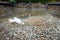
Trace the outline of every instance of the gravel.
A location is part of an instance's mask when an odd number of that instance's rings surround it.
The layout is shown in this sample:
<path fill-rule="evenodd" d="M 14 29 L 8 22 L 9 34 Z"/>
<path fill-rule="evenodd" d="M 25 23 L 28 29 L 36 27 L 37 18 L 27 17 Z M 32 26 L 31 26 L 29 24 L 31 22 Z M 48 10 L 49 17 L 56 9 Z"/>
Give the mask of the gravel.
<path fill-rule="evenodd" d="M 41 17 L 34 17 L 23 19 L 22 19 L 25 24 L 20 24 L 14 23 L 10 23 L 7 21 L 0 23 L 0 40 L 60 40 L 60 19 L 57 18 L 50 15 L 51 16 Z"/>

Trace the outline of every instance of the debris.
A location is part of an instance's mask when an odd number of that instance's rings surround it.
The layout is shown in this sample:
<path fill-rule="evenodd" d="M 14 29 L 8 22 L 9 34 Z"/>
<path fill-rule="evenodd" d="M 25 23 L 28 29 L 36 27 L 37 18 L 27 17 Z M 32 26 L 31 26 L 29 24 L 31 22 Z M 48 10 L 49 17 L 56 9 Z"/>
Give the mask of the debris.
<path fill-rule="evenodd" d="M 20 19 L 16 17 L 14 17 L 14 21 L 19 24 L 23 23 L 22 22 L 21 19 Z"/>
<path fill-rule="evenodd" d="M 23 23 L 22 23 L 21 19 L 20 19 L 16 17 L 12 18 L 14 19 L 9 19 L 8 18 L 9 22 L 13 23 L 11 22 L 15 22 L 19 24 L 25 24 Z"/>
<path fill-rule="evenodd" d="M 11 23 L 14 22 L 16 21 L 12 19 L 8 19 L 10 23 L 11 21 Z"/>

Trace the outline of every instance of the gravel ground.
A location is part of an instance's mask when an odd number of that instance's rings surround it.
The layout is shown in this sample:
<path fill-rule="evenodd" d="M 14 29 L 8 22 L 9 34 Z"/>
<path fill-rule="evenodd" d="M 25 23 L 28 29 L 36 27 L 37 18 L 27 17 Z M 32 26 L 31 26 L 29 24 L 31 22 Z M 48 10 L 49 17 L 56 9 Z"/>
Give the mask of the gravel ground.
<path fill-rule="evenodd" d="M 6 21 L 0 23 L 0 40 L 60 40 L 60 19 L 57 18 L 50 15 L 51 16 L 41 17 L 30 17 L 25 19 L 21 19 L 24 23 L 24 24 L 10 23 L 7 18 Z"/>

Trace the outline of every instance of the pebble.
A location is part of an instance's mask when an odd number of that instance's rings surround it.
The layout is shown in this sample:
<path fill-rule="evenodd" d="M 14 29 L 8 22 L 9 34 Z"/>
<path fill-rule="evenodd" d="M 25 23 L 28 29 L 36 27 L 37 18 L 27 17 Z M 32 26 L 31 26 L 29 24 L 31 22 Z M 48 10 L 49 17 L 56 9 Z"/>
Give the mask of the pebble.
<path fill-rule="evenodd" d="M 44 26 L 41 25 L 40 26 L 35 26 L 35 25 L 25 25 L 25 26 L 22 26 L 24 23 L 21 25 L 18 26 L 18 27 L 13 27 L 13 25 L 10 26 L 10 24 L 8 23 L 9 26 L 7 26 L 7 24 L 2 23 L 4 24 L 4 27 L 6 31 L 9 31 L 8 33 L 3 31 L 3 32 L 0 32 L 1 33 L 2 37 L 5 37 L 7 40 L 12 39 L 15 40 L 16 39 L 16 40 L 60 40 L 60 37 L 58 33 L 60 32 L 60 22 L 59 23 L 56 23 L 58 21 L 57 19 L 56 20 L 54 20 L 54 18 L 50 17 L 52 19 L 52 21 L 48 21 L 46 17 L 46 21 L 44 21 Z M 47 24 L 51 26 L 49 26 L 47 27 Z M 55 25 L 57 25 L 55 29 Z M 47 24 L 45 24 L 46 22 L 47 21 Z M 14 37 L 15 39 L 13 39 Z M 56 30 L 59 29 L 59 30 Z M 8 30 L 8 29 L 10 29 Z M 7 37 L 7 36 L 9 36 Z M 13 37 L 11 38 L 11 37 Z M 57 20 L 57 21 L 56 20 Z M 56 22 L 55 22 L 56 21 Z M 58 24 L 58 25 L 57 24 Z M 2 26 L 2 25 L 1 25 Z M 6 27 L 7 26 L 7 27 Z M 42 27 L 41 26 L 42 26 Z M 58 32 L 57 32 L 58 31 Z M 3 34 L 4 34 L 4 35 Z M 4 40 L 5 40 L 5 39 Z"/>
<path fill-rule="evenodd" d="M 9 40 L 8 36 L 6 39 Z"/>

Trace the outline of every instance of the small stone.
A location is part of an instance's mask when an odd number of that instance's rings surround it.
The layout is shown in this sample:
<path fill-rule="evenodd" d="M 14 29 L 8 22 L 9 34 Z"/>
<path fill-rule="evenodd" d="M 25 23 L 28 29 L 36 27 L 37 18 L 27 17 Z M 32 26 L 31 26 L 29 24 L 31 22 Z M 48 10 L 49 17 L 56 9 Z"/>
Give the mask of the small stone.
<path fill-rule="evenodd" d="M 6 39 L 9 40 L 8 36 Z"/>
<path fill-rule="evenodd" d="M 41 37 L 40 40 L 47 40 L 43 37 Z"/>
<path fill-rule="evenodd" d="M 17 36 L 16 32 L 15 34 L 14 32 L 14 36 Z"/>

